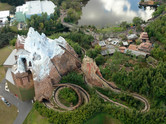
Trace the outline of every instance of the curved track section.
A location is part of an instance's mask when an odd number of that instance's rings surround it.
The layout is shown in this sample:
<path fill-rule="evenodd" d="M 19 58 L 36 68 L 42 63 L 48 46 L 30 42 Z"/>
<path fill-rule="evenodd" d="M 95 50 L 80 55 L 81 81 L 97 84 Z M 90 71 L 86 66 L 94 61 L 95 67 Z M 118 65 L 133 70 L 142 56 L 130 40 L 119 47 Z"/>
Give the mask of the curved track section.
<path fill-rule="evenodd" d="M 58 106 L 59 107 L 68 111 L 69 111 L 73 110 L 77 108 L 84 102 L 84 103 L 88 103 L 90 99 L 90 96 L 89 95 L 84 89 L 77 85 L 73 84 L 66 83 L 68 84 L 57 84 L 53 86 L 57 88 L 54 90 L 54 96 L 53 94 L 54 101 Z M 63 89 L 63 88 L 67 87 L 68 87 L 74 90 L 78 96 L 78 100 L 79 98 L 77 105 L 70 107 L 68 107 L 64 105 L 60 102 L 58 97 L 59 91 Z"/>
<path fill-rule="evenodd" d="M 125 107 L 123 108 L 130 109 L 128 107 L 124 105 L 109 99 L 108 97 L 102 94 L 96 90 L 97 94 L 102 98 L 105 100 L 115 104 L 118 106 Z"/>
<path fill-rule="evenodd" d="M 142 112 L 148 112 L 150 109 L 150 105 L 147 99 L 140 95 L 135 93 L 131 93 L 128 95 L 130 95 L 137 99 L 141 101 L 145 104 L 145 106 L 143 110 L 140 111 Z M 101 80 L 104 84 L 106 86 L 112 90 L 112 91 L 117 93 L 121 93 L 121 90 L 115 86 L 111 85 L 111 83 L 110 83 L 104 79 L 105 78 L 98 76 L 100 75 L 97 75 Z M 113 102 L 115 101 L 112 102 L 112 100 L 109 99 L 109 98 L 102 94 L 100 92 L 100 95 L 98 91 L 98 93 L 103 99 L 104 99 L 111 102 L 114 103 L 117 105 L 118 105 L 122 107 L 123 107 L 127 108 L 124 106 L 122 106 L 123 105 L 118 103 L 118 104 L 115 103 L 117 102 Z"/>

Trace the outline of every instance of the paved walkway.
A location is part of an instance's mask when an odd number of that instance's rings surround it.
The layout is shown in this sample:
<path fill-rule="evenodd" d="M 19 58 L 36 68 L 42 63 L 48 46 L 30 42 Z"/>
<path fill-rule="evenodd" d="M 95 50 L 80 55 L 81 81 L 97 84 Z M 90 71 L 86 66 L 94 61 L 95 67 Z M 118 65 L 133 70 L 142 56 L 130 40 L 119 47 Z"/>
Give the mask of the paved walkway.
<path fill-rule="evenodd" d="M 15 121 L 14 120 L 14 124 L 22 124 L 27 116 L 31 110 L 32 109 L 32 105 L 31 101 L 23 102 L 17 98 L 12 94 L 6 91 L 5 90 L 5 81 L 6 83 L 5 78 L 2 82 L 1 84 L 0 82 L 0 95 L 4 97 L 7 101 L 10 101 L 8 102 L 14 105 L 18 108 L 19 111 L 17 112 L 19 112 L 17 117 Z"/>

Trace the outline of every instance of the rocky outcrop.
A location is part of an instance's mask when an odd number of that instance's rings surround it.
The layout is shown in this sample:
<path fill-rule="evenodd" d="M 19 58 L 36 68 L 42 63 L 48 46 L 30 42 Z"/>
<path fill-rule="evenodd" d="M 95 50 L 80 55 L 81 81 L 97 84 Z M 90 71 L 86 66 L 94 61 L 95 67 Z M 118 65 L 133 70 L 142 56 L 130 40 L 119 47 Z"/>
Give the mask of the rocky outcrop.
<path fill-rule="evenodd" d="M 88 84 L 94 86 L 103 87 L 103 84 L 102 84 L 100 79 L 99 78 L 100 75 L 102 78 L 102 76 L 98 67 L 95 62 L 96 61 L 92 61 L 94 60 L 86 56 L 85 56 L 83 60 L 83 62 L 81 68 L 85 75 L 85 78 Z M 97 76 L 98 74 L 99 76 Z"/>
<path fill-rule="evenodd" d="M 51 70 L 48 76 L 47 76 L 43 79 L 40 81 L 36 81 L 34 82 L 35 92 L 35 99 L 39 101 L 42 101 L 44 99 L 50 99 L 51 96 L 54 89 L 53 86 L 59 82 L 61 78 L 61 77 L 56 68 L 54 65 L 52 65 Z"/>
<path fill-rule="evenodd" d="M 72 47 L 71 47 L 67 44 L 65 49 L 63 50 L 65 50 L 64 54 L 60 56 L 56 56 L 52 59 L 51 60 L 53 64 L 56 68 L 58 72 L 61 76 L 65 75 L 66 73 L 72 70 L 76 69 L 81 66 L 78 59 L 78 56 L 75 52 Z"/>

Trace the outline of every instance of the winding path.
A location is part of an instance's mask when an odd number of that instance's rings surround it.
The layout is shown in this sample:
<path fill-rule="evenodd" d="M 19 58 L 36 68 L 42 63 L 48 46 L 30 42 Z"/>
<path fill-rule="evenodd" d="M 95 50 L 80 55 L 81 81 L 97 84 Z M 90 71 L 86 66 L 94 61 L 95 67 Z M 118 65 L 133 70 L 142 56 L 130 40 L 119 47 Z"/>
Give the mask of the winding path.
<path fill-rule="evenodd" d="M 129 93 L 129 95 L 130 95 L 137 99 L 141 101 L 145 104 L 145 106 L 143 110 L 140 111 L 142 112 L 148 112 L 150 109 L 150 105 L 147 99 L 140 95 L 136 93 Z M 112 91 L 117 93 L 121 93 L 121 90 L 118 88 L 112 85 L 102 77 L 101 77 L 98 75 L 97 75 L 101 80 L 105 86 L 106 86 L 112 90 Z M 111 100 L 106 96 L 100 93 L 101 94 L 98 93 L 102 98 L 106 100 L 116 104 L 117 105 L 124 107 L 124 106 L 121 105 L 123 104 L 118 104 Z"/>
<path fill-rule="evenodd" d="M 61 9 L 60 11 L 61 15 L 60 16 L 61 24 L 66 27 L 67 27 L 72 30 L 73 29 L 77 29 L 79 27 L 77 25 L 71 24 L 64 22 L 64 18 L 68 16 L 67 15 L 66 11 L 65 11 Z"/>

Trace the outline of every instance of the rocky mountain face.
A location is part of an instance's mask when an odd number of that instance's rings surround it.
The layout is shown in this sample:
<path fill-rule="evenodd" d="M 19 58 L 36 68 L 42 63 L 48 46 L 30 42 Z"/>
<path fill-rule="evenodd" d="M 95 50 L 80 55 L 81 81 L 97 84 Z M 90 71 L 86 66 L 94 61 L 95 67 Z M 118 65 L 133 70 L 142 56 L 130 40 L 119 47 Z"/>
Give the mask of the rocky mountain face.
<path fill-rule="evenodd" d="M 22 48 L 22 52 L 17 56 L 17 62 L 16 67 L 17 67 L 13 72 L 13 74 L 24 73 L 31 71 L 33 77 L 35 92 L 35 99 L 41 101 L 44 99 L 49 99 L 51 96 L 54 88 L 53 86 L 60 81 L 61 77 L 71 71 L 81 66 L 79 61 L 78 56 L 72 47 L 68 44 L 64 38 L 60 37 L 57 39 L 52 40 L 52 39 L 47 38 L 44 34 L 40 34 L 32 28 L 30 28 L 28 34 L 26 38 L 19 36 L 18 37 L 16 44 L 17 51 L 21 50 Z"/>
<path fill-rule="evenodd" d="M 98 77 L 102 77 L 101 72 L 100 74 L 100 70 L 93 59 L 88 57 L 89 56 L 85 56 L 82 63 L 81 68 L 82 71 L 84 72 L 86 81 L 88 84 L 92 86 L 103 87 L 103 85 L 100 78 Z"/>

